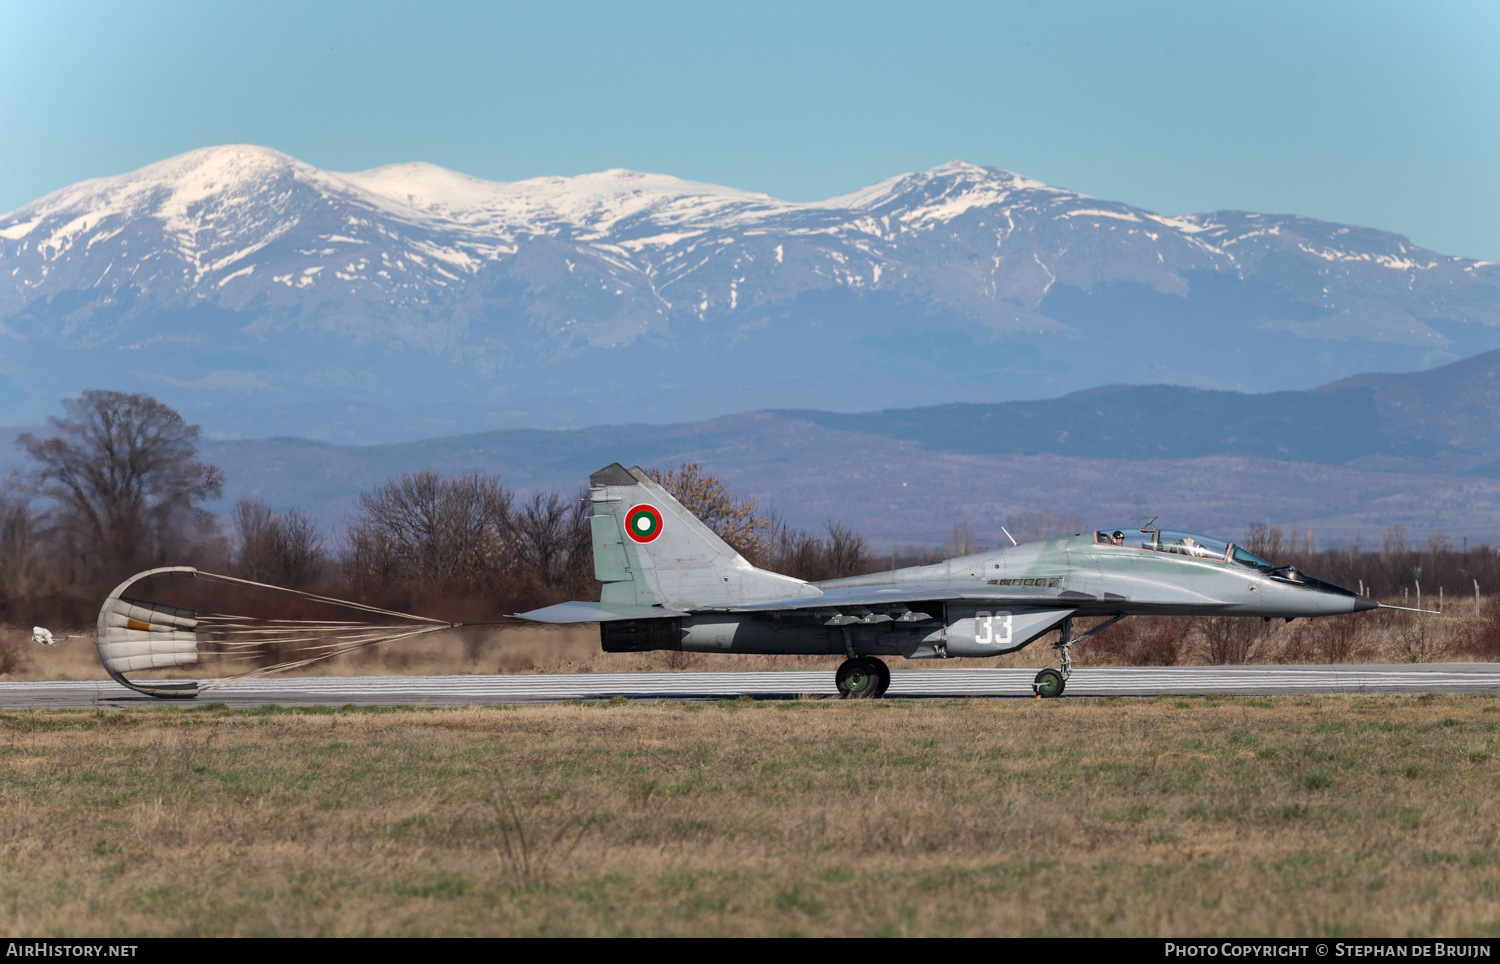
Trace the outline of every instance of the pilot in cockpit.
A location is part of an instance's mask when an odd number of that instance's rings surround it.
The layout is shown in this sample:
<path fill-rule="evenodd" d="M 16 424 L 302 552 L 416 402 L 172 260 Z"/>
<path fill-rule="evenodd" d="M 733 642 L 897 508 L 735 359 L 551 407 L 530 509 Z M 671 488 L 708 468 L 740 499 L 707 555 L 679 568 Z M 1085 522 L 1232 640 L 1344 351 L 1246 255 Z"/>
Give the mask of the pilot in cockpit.
<path fill-rule="evenodd" d="M 1111 533 L 1111 538 L 1114 545 L 1119 546 L 1124 546 L 1124 531 L 1116 530 Z"/>

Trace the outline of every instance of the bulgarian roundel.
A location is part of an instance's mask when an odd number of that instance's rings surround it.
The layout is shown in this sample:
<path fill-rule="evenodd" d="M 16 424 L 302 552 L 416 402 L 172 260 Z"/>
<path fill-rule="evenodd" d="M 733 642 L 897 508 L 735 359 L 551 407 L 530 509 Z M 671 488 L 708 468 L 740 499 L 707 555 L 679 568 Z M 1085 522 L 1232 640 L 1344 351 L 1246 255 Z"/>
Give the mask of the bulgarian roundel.
<path fill-rule="evenodd" d="M 626 516 L 626 530 L 630 538 L 637 543 L 648 543 L 654 540 L 660 535 L 662 528 L 662 517 L 659 511 L 651 505 L 641 504 L 631 509 Z"/>

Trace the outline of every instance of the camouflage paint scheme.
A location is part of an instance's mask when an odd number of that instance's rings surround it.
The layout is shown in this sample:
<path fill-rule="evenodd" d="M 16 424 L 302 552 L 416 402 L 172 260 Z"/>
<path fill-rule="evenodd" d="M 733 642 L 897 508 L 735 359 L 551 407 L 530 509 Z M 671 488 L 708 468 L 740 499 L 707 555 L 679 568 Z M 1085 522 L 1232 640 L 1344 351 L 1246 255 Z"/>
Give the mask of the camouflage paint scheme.
<path fill-rule="evenodd" d="M 1268 563 L 1217 539 L 1150 529 L 1112 529 L 1029 543 L 898 570 L 812 583 L 754 568 L 640 470 L 613 464 L 590 476 L 596 577 L 603 585 L 599 602 L 573 602 L 521 614 L 521 618 L 545 622 L 598 622 L 606 651 L 672 650 L 761 654 L 845 654 L 850 658 L 897 655 L 908 659 L 989 656 L 1015 651 L 1056 628 L 1068 641 L 1072 618 L 1137 615 L 1221 615 L 1285 619 L 1343 614 L 1377 608 L 1378 604 L 1353 592 Z M 1063 679 L 1072 667 L 1063 649 Z"/>

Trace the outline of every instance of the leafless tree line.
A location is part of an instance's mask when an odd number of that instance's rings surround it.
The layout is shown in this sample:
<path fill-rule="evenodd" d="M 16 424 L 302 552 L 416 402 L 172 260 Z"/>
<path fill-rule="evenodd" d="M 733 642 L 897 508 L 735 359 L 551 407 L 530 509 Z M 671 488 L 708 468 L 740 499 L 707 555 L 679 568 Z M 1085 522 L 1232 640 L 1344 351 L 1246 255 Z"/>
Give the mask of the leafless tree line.
<path fill-rule="evenodd" d="M 275 510 L 261 499 L 240 500 L 230 515 L 229 533 L 202 505 L 222 492 L 223 473 L 197 459 L 198 428 L 150 397 L 93 390 L 63 403 L 67 417 L 52 419 L 53 435 L 20 438 L 34 464 L 30 474 L 14 477 L 0 496 L 0 620 L 87 623 L 104 592 L 136 571 L 164 565 L 191 565 L 264 583 L 419 611 L 440 612 L 468 620 L 597 595 L 587 495 L 540 491 L 519 498 L 494 475 L 475 473 L 445 476 L 429 470 L 404 473 L 362 493 L 337 543 L 302 509 Z M 874 566 L 865 541 L 846 526 L 830 522 L 819 536 L 801 531 L 733 494 L 724 482 L 689 463 L 655 474 L 680 501 L 755 563 L 811 579 L 854 574 Z"/>
<path fill-rule="evenodd" d="M 341 560 L 341 572 L 352 588 L 365 597 L 424 594 L 450 599 L 484 597 L 493 613 L 586 596 L 593 591 L 592 543 L 586 499 L 539 491 L 519 502 L 496 476 L 477 473 L 445 477 L 431 471 L 408 472 L 360 495 L 359 508 L 347 526 L 347 549 Z"/>

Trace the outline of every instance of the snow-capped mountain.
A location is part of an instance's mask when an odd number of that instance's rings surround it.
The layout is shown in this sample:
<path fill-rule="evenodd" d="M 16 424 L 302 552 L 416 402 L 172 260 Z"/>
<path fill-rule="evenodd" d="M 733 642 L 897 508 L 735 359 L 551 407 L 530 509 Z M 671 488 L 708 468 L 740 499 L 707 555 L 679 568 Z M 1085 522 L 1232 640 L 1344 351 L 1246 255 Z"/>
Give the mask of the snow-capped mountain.
<path fill-rule="evenodd" d="M 197 150 L 122 176 L 77 183 L 0 218 L 0 423 L 34 419 L 67 393 L 96 386 L 149 390 L 222 431 L 322 433 L 374 411 L 355 437 L 392 439 L 426 431 L 401 412 L 436 418 L 434 429 L 691 417 L 760 406 L 847 408 L 1046 395 L 1106 382 L 1161 381 L 1256 390 L 1305 387 L 1364 370 L 1415 370 L 1500 346 L 1500 271 L 1493 265 L 1428 252 L 1393 234 L 1291 217 L 1234 212 L 1168 217 L 958 161 L 818 203 L 792 203 L 734 189 L 621 170 L 507 183 L 483 181 L 427 164 L 399 164 L 354 174 L 328 173 L 269 149 L 238 145 Z"/>

